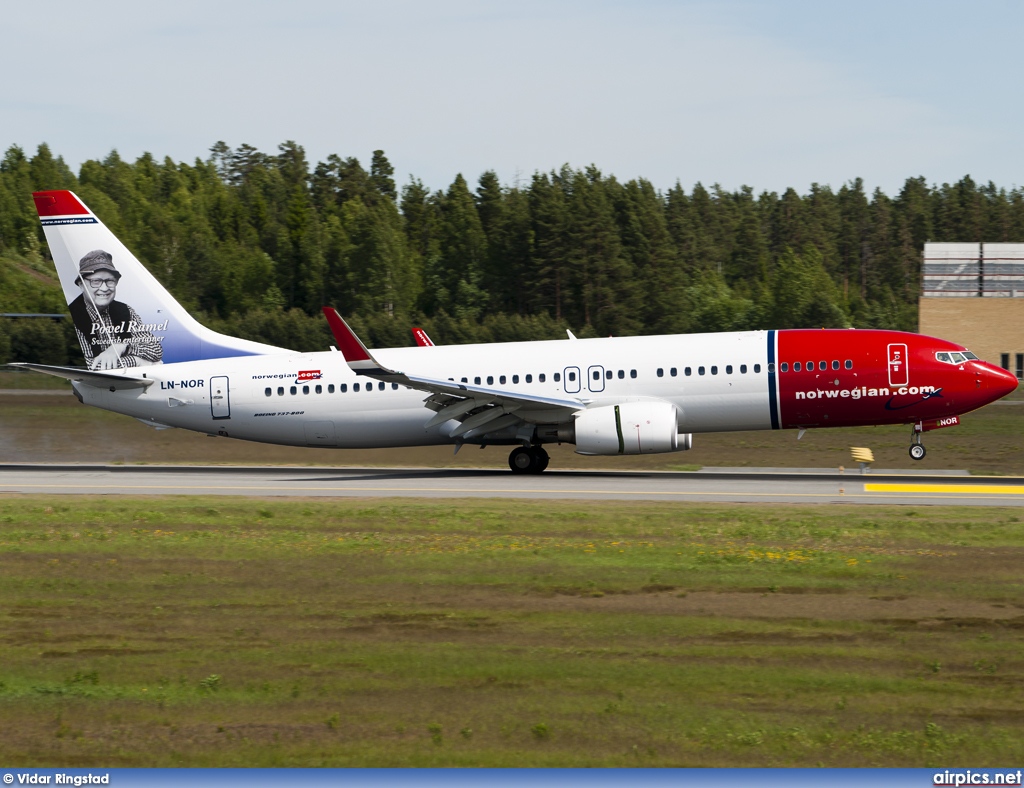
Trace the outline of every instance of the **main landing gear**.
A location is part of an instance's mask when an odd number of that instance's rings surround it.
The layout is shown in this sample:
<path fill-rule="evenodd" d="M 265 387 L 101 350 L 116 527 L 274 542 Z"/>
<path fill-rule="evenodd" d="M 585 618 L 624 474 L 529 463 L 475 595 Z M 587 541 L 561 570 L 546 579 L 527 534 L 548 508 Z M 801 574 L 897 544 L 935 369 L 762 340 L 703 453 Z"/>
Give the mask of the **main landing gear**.
<path fill-rule="evenodd" d="M 918 461 L 923 459 L 926 454 L 926 450 L 921 441 L 921 433 L 915 428 L 913 434 L 912 443 L 909 449 L 909 454 L 911 458 Z"/>
<path fill-rule="evenodd" d="M 539 474 L 547 468 L 549 461 L 549 455 L 542 447 L 518 447 L 509 454 L 509 466 L 514 473 L 521 474 Z"/>

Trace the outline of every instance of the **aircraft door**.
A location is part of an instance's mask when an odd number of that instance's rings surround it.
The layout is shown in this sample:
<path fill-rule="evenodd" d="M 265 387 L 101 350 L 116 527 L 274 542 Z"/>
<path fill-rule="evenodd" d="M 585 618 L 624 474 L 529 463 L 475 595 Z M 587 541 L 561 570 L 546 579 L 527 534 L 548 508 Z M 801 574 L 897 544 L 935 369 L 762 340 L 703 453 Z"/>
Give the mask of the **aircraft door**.
<path fill-rule="evenodd" d="M 578 367 L 567 367 L 564 371 L 564 379 L 563 388 L 566 393 L 577 393 L 581 391 L 580 370 Z"/>
<path fill-rule="evenodd" d="M 210 378 L 210 386 L 211 410 L 213 419 L 230 419 L 229 381 L 227 376 L 218 376 Z"/>
<path fill-rule="evenodd" d="M 588 370 L 588 387 L 591 392 L 600 392 L 604 390 L 605 384 L 605 379 L 604 368 L 601 366 L 591 366 Z"/>
<path fill-rule="evenodd" d="M 909 376 L 907 352 L 907 344 L 888 344 L 888 374 L 890 386 L 906 386 L 909 382 Z"/>

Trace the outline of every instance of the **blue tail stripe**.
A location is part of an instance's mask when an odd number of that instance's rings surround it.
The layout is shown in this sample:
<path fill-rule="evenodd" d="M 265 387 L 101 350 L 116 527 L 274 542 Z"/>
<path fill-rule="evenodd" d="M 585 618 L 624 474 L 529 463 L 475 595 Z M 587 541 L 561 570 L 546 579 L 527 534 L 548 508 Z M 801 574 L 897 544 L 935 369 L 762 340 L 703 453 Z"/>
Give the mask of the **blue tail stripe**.
<path fill-rule="evenodd" d="M 775 342 L 776 330 L 768 330 L 768 383 L 771 426 L 773 430 L 779 429 L 778 401 L 776 387 L 776 373 Z"/>

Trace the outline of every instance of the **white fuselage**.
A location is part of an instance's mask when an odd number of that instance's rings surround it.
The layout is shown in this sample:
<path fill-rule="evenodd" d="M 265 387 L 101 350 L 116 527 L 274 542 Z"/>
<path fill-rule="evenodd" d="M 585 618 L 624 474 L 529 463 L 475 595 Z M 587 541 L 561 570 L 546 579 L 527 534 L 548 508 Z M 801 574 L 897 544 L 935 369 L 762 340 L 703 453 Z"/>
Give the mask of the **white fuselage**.
<path fill-rule="evenodd" d="M 425 428 L 434 412 L 424 407 L 424 392 L 354 374 L 339 351 L 248 356 L 142 367 L 133 371 L 156 381 L 148 387 L 109 391 L 92 385 L 75 384 L 84 403 L 132 416 L 150 423 L 268 443 L 363 448 L 450 444 L 457 420 Z M 671 402 L 678 409 L 680 433 L 771 429 L 767 366 L 769 331 L 748 332 L 381 349 L 373 352 L 379 363 L 401 372 L 482 385 L 539 396 L 579 398 L 587 406 L 652 398 Z M 566 417 L 553 411 L 551 423 Z"/>

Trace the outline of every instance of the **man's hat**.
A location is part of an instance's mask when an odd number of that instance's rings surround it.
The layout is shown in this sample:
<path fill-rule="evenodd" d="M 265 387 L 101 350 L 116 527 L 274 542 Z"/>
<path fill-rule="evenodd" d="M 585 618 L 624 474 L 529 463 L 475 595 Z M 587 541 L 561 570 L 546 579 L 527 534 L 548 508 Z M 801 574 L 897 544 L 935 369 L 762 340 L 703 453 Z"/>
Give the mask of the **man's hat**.
<path fill-rule="evenodd" d="M 117 271 L 112 262 L 112 257 L 108 252 L 101 250 L 95 250 L 86 254 L 80 261 L 79 275 L 74 282 L 81 287 L 81 277 L 91 275 L 101 270 L 105 270 L 111 272 L 118 281 L 121 277 L 121 273 Z"/>

